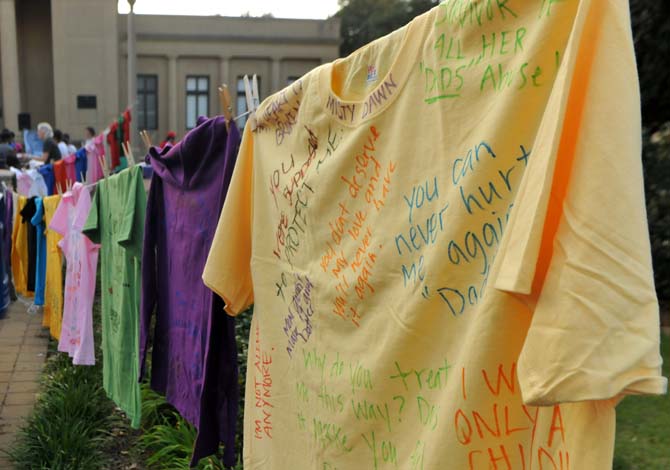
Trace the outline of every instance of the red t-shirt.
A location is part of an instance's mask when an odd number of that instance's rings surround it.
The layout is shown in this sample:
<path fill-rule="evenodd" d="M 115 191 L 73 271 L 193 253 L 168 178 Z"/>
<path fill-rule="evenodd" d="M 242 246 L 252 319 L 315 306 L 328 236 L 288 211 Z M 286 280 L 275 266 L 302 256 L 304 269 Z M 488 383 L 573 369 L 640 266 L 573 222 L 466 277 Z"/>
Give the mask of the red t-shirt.
<path fill-rule="evenodd" d="M 115 122 L 110 126 L 108 135 L 107 136 L 107 141 L 110 147 L 110 153 L 111 167 L 112 169 L 118 167 L 120 164 L 120 146 L 116 136 L 118 127 L 118 123 Z"/>
<path fill-rule="evenodd" d="M 53 169 L 55 181 L 56 188 L 60 188 L 62 193 L 66 193 L 66 183 L 67 177 L 65 161 L 61 159 L 53 163 Z"/>
<path fill-rule="evenodd" d="M 123 114 L 123 141 L 128 143 L 131 139 L 130 132 L 130 124 L 132 119 L 130 110 L 126 110 Z"/>

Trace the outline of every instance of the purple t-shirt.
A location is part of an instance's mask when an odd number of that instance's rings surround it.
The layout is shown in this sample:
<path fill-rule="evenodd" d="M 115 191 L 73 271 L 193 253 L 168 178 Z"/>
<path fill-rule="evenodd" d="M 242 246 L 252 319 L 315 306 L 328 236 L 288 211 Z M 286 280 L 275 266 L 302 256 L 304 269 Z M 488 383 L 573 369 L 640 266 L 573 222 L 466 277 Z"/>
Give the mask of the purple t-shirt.
<path fill-rule="evenodd" d="M 233 123 L 227 132 L 224 118 L 199 119 L 199 125 L 174 146 L 162 149 L 153 147 L 145 159 L 154 169 L 147 206 L 142 264 L 142 289 L 140 327 L 140 379 L 145 375 L 145 361 L 149 336 L 153 336 L 151 388 L 160 393 L 199 431 L 194 450 L 193 463 L 216 452 L 221 440 L 225 446 L 224 464 L 234 465 L 234 443 L 239 393 L 238 388 L 237 356 L 233 319 L 224 313 L 222 300 L 206 287 L 201 278 L 233 171 L 240 140 L 239 132 Z M 156 314 L 155 331 L 149 332 L 154 306 Z"/>

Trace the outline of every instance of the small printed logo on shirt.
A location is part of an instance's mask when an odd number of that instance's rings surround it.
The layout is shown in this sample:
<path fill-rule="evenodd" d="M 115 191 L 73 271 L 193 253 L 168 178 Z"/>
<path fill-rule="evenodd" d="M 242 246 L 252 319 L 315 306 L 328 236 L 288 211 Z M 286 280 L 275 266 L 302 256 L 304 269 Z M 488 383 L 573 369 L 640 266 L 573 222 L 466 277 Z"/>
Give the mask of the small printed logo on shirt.
<path fill-rule="evenodd" d="M 367 83 L 370 83 L 376 81 L 378 77 L 378 73 L 377 68 L 375 65 L 369 65 L 367 68 Z"/>

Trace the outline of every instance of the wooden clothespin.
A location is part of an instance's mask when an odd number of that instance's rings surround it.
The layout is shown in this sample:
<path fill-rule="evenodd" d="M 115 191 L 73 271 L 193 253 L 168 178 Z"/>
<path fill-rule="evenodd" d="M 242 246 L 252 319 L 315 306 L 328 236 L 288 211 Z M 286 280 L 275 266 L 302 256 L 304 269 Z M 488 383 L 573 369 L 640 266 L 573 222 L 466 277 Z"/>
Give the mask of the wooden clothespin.
<path fill-rule="evenodd" d="M 135 165 L 135 161 L 131 146 L 129 141 L 127 141 L 123 143 L 122 144 L 123 149 L 128 161 L 129 166 L 133 166 Z"/>
<path fill-rule="evenodd" d="M 260 104 L 259 90 L 258 85 L 257 75 L 254 73 L 252 81 L 252 96 L 253 106 L 250 118 L 251 122 L 251 129 L 255 131 L 256 129 L 256 118 L 255 111 L 259 108 Z"/>
<path fill-rule="evenodd" d="M 245 96 L 247 107 L 247 112 L 252 113 L 255 111 L 254 104 L 253 94 L 252 89 L 248 75 L 244 75 L 243 79 L 244 83 L 245 92 Z"/>
<path fill-rule="evenodd" d="M 142 130 L 141 132 L 140 130 L 140 135 L 144 144 L 146 152 L 148 153 L 152 145 L 152 141 L 150 136 L 148 132 L 146 130 Z"/>
<path fill-rule="evenodd" d="M 109 170 L 106 165 L 104 157 L 101 155 L 97 158 L 99 158 L 99 162 L 101 166 L 102 171 L 105 178 L 109 176 Z"/>
<path fill-rule="evenodd" d="M 257 75 L 255 74 L 253 75 L 252 84 L 252 90 L 253 108 L 254 113 L 258 108 L 260 105 L 260 99 L 258 83 Z"/>
<path fill-rule="evenodd" d="M 229 129 L 230 123 L 233 118 L 232 113 L 231 99 L 230 94 L 228 88 L 226 84 L 222 84 L 218 89 L 220 102 L 223 115 L 226 121 L 226 127 L 228 131 Z"/>
<path fill-rule="evenodd" d="M 243 117 L 248 116 L 253 119 L 255 110 L 255 101 L 252 89 L 248 75 L 246 75 L 243 77 L 245 92 L 245 100 L 247 107 L 247 111 L 235 117 L 234 120 L 237 120 Z M 255 130 L 255 120 L 252 119 L 252 130 Z M 257 90 L 257 83 L 256 88 Z"/>
<path fill-rule="evenodd" d="M 256 119 L 255 112 L 258 108 L 260 104 L 260 100 L 259 93 L 257 76 L 258 75 L 254 74 L 252 79 L 251 86 L 251 99 L 252 105 L 250 109 L 250 114 L 249 118 L 252 131 L 256 131 Z M 245 82 L 245 89 L 247 85 Z"/>
<path fill-rule="evenodd" d="M 59 196 L 62 196 L 63 194 L 62 187 L 60 186 L 62 185 L 57 182 L 56 183 L 56 189 Z"/>

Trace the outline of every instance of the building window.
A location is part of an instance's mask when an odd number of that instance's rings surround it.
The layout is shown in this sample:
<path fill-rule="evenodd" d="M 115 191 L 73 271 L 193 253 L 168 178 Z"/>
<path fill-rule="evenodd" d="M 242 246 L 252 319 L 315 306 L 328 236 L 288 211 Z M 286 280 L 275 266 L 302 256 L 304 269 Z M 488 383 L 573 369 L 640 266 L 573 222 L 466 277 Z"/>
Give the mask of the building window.
<path fill-rule="evenodd" d="M 137 77 L 137 123 L 139 130 L 158 130 L 158 100 L 157 93 L 158 75 L 146 75 L 140 74 Z"/>
<path fill-rule="evenodd" d="M 247 112 L 246 96 L 244 84 L 244 76 L 237 76 L 237 114 L 238 116 L 246 112 Z M 260 96 L 261 84 L 261 77 L 257 75 L 257 81 L 259 92 L 259 100 L 263 101 L 262 100 L 262 96 Z M 246 115 L 244 118 L 240 118 L 237 122 L 243 128 L 247 120 Z M 251 76 L 249 79 L 251 85 Z"/>
<path fill-rule="evenodd" d="M 196 125 L 198 116 L 209 116 L 209 111 L 208 107 L 209 103 L 209 76 L 186 76 L 186 125 L 187 129 L 193 129 Z"/>

